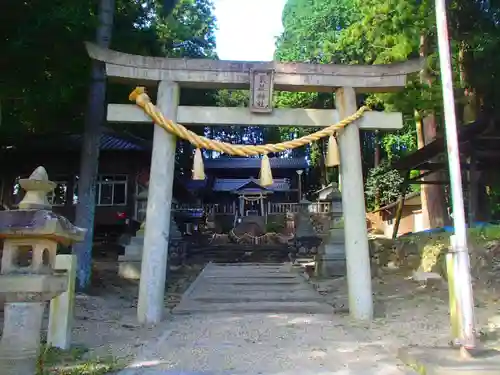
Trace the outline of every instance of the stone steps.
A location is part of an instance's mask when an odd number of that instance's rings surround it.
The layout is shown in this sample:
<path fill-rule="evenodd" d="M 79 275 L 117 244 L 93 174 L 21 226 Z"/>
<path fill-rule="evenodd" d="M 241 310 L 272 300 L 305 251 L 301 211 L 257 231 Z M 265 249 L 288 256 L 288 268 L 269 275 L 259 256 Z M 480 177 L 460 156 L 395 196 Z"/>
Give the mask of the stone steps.
<path fill-rule="evenodd" d="M 221 296 L 220 293 L 207 293 L 202 297 L 196 298 L 196 301 L 211 303 L 229 303 L 252 302 L 270 302 L 274 301 L 279 302 L 300 302 L 323 301 L 323 298 L 319 295 L 315 295 L 308 293 L 310 291 L 297 292 L 299 291 L 291 292 L 281 292 L 278 297 L 276 291 L 269 292 L 267 293 L 259 291 L 240 293 L 236 293 L 229 291 Z"/>
<path fill-rule="evenodd" d="M 282 248 L 277 249 L 275 248 L 267 249 L 263 247 L 257 246 L 247 249 L 243 248 L 239 245 L 233 245 L 233 248 L 225 247 L 215 247 L 211 248 L 195 249 L 188 247 L 187 256 L 188 261 L 195 262 L 211 262 L 219 264 L 240 264 L 246 262 L 261 262 L 265 260 L 267 262 L 282 262 L 288 260 L 289 250 Z"/>
<path fill-rule="evenodd" d="M 173 311 L 174 314 L 180 315 L 206 313 L 277 313 L 292 314 L 333 314 L 333 307 L 321 302 L 293 302 L 271 301 L 238 302 L 234 303 L 220 303 L 216 302 L 212 303 L 195 303 L 189 304 L 181 302 Z"/>
<path fill-rule="evenodd" d="M 257 264 L 252 263 L 238 264 L 219 264 L 209 263 L 183 296 L 180 303 L 173 310 L 173 314 L 217 313 L 221 312 L 242 313 L 272 313 L 333 314 L 333 307 L 325 303 L 322 297 L 300 276 L 292 272 L 289 264 Z"/>
<path fill-rule="evenodd" d="M 243 293 L 247 293 L 258 292 L 262 290 L 262 285 L 250 284 L 229 285 L 219 284 L 214 284 L 206 287 L 207 293 L 218 291 L 229 293 L 231 292 L 234 293 L 238 292 Z M 284 288 L 286 292 L 294 293 L 293 292 L 309 291 L 311 289 L 309 285 L 295 284 L 276 284 L 270 285 L 262 284 L 266 286 L 266 291 L 273 292 L 283 292 Z"/>

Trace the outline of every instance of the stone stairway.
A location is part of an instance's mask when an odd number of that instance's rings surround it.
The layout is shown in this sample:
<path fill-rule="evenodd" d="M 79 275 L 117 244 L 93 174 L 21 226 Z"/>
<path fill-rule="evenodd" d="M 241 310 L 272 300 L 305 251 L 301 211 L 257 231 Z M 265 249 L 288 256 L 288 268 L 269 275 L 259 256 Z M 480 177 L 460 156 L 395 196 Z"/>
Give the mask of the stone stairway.
<path fill-rule="evenodd" d="M 174 314 L 214 313 L 220 312 L 243 313 L 283 313 L 332 314 L 333 310 L 303 277 L 291 271 L 291 265 L 282 263 L 267 264 L 255 263 L 220 264 L 209 263 L 183 296 L 180 303 L 173 310 Z"/>
<path fill-rule="evenodd" d="M 230 243 L 228 244 L 221 244 L 201 246 L 196 244 L 189 246 L 187 252 L 187 259 L 188 263 L 194 263 L 198 264 L 214 262 L 215 263 L 239 263 L 243 262 L 250 263 L 279 263 L 289 261 L 289 254 L 292 250 L 286 245 L 277 244 L 269 245 L 257 245 L 237 244 Z"/>

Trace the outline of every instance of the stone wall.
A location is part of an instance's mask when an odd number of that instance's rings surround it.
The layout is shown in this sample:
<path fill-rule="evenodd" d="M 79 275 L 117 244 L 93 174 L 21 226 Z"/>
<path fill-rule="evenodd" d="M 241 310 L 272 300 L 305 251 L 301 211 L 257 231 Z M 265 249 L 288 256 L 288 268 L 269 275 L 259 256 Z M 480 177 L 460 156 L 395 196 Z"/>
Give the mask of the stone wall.
<path fill-rule="evenodd" d="M 315 230 L 316 234 L 321 236 L 327 234 L 330 228 L 331 217 L 329 214 L 316 213 L 312 214 L 311 213 L 311 218 L 312 224 Z"/>
<path fill-rule="evenodd" d="M 309 214 L 315 232 L 310 235 L 317 235 L 321 236 L 328 233 L 328 231 L 330 224 L 330 215 L 323 213 L 315 213 Z M 274 232 L 278 229 L 277 233 L 289 234 L 286 225 L 286 214 L 268 214 L 267 226 L 268 232 Z M 214 231 L 221 234 L 228 233 L 233 227 L 234 215 L 215 215 Z M 296 214 L 295 216 L 295 228 L 297 223 Z"/>
<path fill-rule="evenodd" d="M 442 233 L 430 234 L 417 234 L 393 240 L 380 237 L 370 238 L 370 249 L 372 261 L 372 270 L 379 270 L 385 267 L 398 268 L 409 273 L 413 271 L 434 272 L 446 278 L 446 269 L 445 258 L 450 242 L 450 233 Z M 500 226 L 492 226 L 479 229 L 470 229 L 468 235 L 472 274 L 477 276 L 482 270 L 500 265 Z"/>
<path fill-rule="evenodd" d="M 441 274 L 445 271 L 444 262 L 444 254 L 446 254 L 449 242 L 449 235 L 444 234 L 442 235 L 417 235 L 401 239 L 393 240 L 385 237 L 373 238 L 369 241 L 372 264 L 372 270 L 381 269 L 387 267 L 394 268 L 398 268 L 409 272 L 418 270 L 426 272 L 435 272 Z"/>
<path fill-rule="evenodd" d="M 229 233 L 229 232 L 234 226 L 234 215 L 226 215 L 220 214 L 222 215 L 215 215 L 215 233 Z"/>
<path fill-rule="evenodd" d="M 277 233 L 288 234 L 287 228 L 286 225 L 286 214 L 269 214 L 267 218 L 266 231 L 267 232 L 273 232 Z"/>

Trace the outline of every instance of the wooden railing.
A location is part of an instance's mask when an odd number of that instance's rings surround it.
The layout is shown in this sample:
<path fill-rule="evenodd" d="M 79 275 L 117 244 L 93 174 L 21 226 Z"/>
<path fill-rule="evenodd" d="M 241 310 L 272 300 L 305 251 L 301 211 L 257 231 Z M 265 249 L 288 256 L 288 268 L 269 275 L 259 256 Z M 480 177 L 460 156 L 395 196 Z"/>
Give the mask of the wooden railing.
<path fill-rule="evenodd" d="M 203 205 L 204 210 L 207 215 L 235 215 L 236 213 L 236 203 L 232 204 L 207 204 Z"/>
<path fill-rule="evenodd" d="M 300 208 L 300 204 L 296 203 L 274 203 L 268 202 L 268 211 L 267 209 L 268 214 L 276 214 L 295 213 L 299 212 Z M 327 213 L 331 212 L 332 208 L 332 204 L 328 202 L 313 202 L 308 205 L 308 213 L 316 213 L 320 214 Z"/>
<path fill-rule="evenodd" d="M 270 214 L 279 214 L 294 213 L 298 212 L 300 206 L 296 203 L 274 203 L 268 202 L 268 206 L 267 213 Z"/>
<path fill-rule="evenodd" d="M 172 204 L 172 210 L 177 211 L 195 209 L 203 208 L 205 215 L 236 215 L 237 211 L 237 207 L 236 203 L 212 204 L 197 205 L 189 204 Z M 295 213 L 299 212 L 301 206 L 297 203 L 276 203 L 268 202 L 266 209 L 268 215 L 278 214 Z M 331 212 L 332 208 L 332 204 L 328 202 L 311 202 L 308 206 L 308 213 L 323 214 Z M 136 208 L 137 215 L 137 219 L 141 221 L 145 219 L 147 202 L 145 201 L 141 201 Z"/>
<path fill-rule="evenodd" d="M 309 213 L 319 213 L 321 214 L 326 213 L 330 213 L 332 210 L 332 203 L 328 202 L 314 202 L 309 205 L 308 209 Z"/>
<path fill-rule="evenodd" d="M 226 215 L 234 215 L 237 211 L 237 207 L 236 203 L 227 203 L 223 204 L 205 204 L 201 206 L 186 204 L 172 204 L 172 210 L 183 210 L 200 208 L 204 209 L 205 214 Z M 268 202 L 267 207 L 267 214 L 274 214 L 297 213 L 300 209 L 300 205 L 297 203 L 274 203 Z M 313 202 L 308 205 L 308 213 L 327 213 L 331 212 L 332 204 L 328 202 Z"/>
<path fill-rule="evenodd" d="M 177 211 L 195 209 L 204 209 L 205 214 L 234 215 L 236 212 L 236 204 L 205 204 L 201 206 L 200 205 L 184 204 L 172 204 L 172 210 Z"/>

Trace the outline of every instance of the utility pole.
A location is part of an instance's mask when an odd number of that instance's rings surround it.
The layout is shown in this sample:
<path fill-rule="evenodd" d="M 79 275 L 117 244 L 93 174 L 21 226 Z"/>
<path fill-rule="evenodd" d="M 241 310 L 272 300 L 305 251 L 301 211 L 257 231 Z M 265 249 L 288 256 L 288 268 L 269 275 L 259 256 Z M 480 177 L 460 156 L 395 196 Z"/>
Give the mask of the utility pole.
<path fill-rule="evenodd" d="M 470 264 L 467 241 L 467 237 L 461 174 L 457 130 L 450 50 L 445 0 L 435 0 L 439 52 L 444 108 L 446 136 L 452 200 L 454 232 L 454 237 L 450 247 L 453 255 L 453 264 L 456 271 L 453 284 L 448 286 L 453 290 L 457 303 L 461 324 L 460 346 L 465 351 L 476 348 L 474 305 L 471 281 Z"/>

